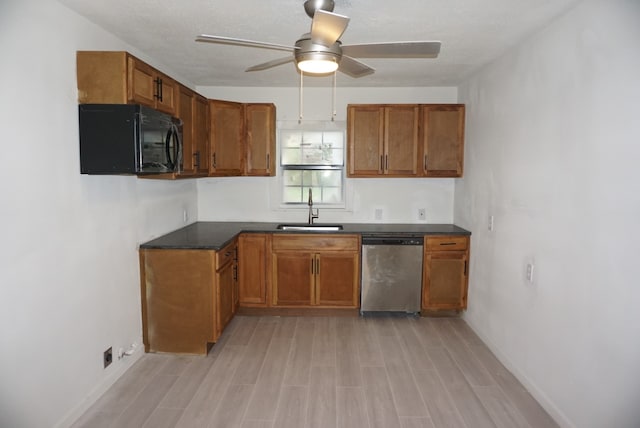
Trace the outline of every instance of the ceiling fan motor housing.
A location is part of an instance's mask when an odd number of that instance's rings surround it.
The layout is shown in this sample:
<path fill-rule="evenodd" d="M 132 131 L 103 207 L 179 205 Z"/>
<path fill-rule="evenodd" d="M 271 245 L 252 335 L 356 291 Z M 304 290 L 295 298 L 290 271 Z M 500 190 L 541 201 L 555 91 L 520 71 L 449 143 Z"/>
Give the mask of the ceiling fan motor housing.
<path fill-rule="evenodd" d="M 333 12 L 335 4 L 333 0 L 306 0 L 304 4 L 305 11 L 310 18 L 313 18 L 314 14 L 315 14 L 316 10 L 323 10 L 329 12 Z"/>
<path fill-rule="evenodd" d="M 308 33 L 300 39 L 296 41 L 295 45 L 297 49 L 294 52 L 296 63 L 309 60 L 318 60 L 331 61 L 339 63 L 342 56 L 341 41 L 336 41 L 333 45 L 329 47 L 319 44 L 313 44 Z"/>

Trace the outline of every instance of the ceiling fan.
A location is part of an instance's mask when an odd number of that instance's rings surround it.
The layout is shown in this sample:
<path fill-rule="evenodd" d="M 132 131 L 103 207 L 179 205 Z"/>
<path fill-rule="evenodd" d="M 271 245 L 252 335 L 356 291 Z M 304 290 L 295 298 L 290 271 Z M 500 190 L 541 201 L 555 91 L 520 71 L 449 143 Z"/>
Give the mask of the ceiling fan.
<path fill-rule="evenodd" d="M 203 34 L 197 36 L 196 41 L 288 51 L 294 54 L 286 57 L 273 60 L 250 67 L 244 71 L 260 71 L 295 61 L 298 68 L 301 72 L 316 74 L 325 74 L 332 73 L 338 70 L 354 78 L 361 77 L 372 73 L 376 70 L 354 58 L 436 58 L 442 44 L 438 41 L 420 41 L 376 43 L 349 45 L 342 45 L 339 39 L 346 29 L 349 22 L 349 17 L 333 13 L 334 5 L 334 0 L 305 0 L 304 7 L 307 15 L 312 18 L 311 31 L 302 35 L 292 46 L 227 37 Z"/>

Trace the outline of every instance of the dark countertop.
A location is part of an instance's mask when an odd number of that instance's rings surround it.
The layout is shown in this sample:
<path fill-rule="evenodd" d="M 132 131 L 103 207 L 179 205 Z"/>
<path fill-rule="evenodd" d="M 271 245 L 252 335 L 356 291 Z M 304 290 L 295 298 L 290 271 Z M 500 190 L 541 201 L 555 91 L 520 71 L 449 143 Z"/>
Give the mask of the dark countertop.
<path fill-rule="evenodd" d="M 341 223 L 343 230 L 327 232 L 309 231 L 283 231 L 276 228 L 280 223 L 243 222 L 198 222 L 169 233 L 140 245 L 140 249 L 203 249 L 220 250 L 240 233 L 278 233 L 282 234 L 301 233 L 305 234 L 314 233 L 357 234 L 364 236 L 376 235 L 380 236 L 389 235 L 407 237 L 417 237 L 427 235 L 471 235 L 471 232 L 452 224 L 395 224 L 373 223 Z"/>

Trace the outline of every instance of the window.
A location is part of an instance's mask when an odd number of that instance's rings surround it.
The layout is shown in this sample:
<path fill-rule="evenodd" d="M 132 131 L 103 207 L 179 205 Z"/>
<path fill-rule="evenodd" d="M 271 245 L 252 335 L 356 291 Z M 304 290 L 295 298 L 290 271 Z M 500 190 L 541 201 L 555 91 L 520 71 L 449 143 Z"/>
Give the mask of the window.
<path fill-rule="evenodd" d="M 281 150 L 281 165 L 283 181 L 282 200 L 284 204 L 306 204 L 308 200 L 308 191 L 312 190 L 314 204 L 342 206 L 344 202 L 344 130 L 323 130 L 319 131 L 311 130 L 280 130 Z"/>

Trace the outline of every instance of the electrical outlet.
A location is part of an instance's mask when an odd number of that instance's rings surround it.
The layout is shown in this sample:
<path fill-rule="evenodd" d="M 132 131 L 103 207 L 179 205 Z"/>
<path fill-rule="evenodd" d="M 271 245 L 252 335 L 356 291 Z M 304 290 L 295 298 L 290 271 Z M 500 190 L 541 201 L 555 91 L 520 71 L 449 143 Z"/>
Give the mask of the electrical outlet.
<path fill-rule="evenodd" d="M 528 282 L 533 283 L 534 275 L 534 267 L 535 267 L 533 263 L 528 263 L 526 267 L 526 278 Z"/>
<path fill-rule="evenodd" d="M 383 218 L 383 209 L 381 208 L 376 208 L 374 211 L 374 216 L 375 220 L 382 220 Z"/>
<path fill-rule="evenodd" d="M 107 368 L 112 362 L 113 358 L 112 347 L 109 347 L 108 349 L 104 351 L 103 356 L 103 360 L 104 368 Z"/>
<path fill-rule="evenodd" d="M 419 209 L 418 210 L 418 220 L 422 221 L 426 221 L 426 210 L 425 208 L 421 208 Z"/>

